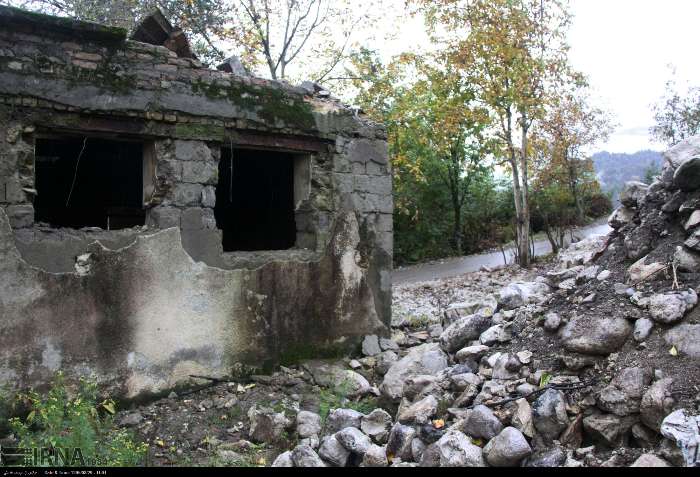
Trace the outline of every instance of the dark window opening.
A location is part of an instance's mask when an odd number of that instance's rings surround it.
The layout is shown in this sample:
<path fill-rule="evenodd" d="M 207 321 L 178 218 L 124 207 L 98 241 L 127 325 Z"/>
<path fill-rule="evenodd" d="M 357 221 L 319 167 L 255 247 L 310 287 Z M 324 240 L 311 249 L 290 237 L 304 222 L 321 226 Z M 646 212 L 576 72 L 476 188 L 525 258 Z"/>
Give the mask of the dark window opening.
<path fill-rule="evenodd" d="M 230 149 L 223 149 L 219 166 L 219 180 L 216 192 L 215 216 L 218 228 L 223 231 L 223 248 L 225 252 L 236 251 L 285 250 L 294 247 L 296 239 L 296 231 L 294 211 L 294 155 L 283 153 L 258 150 Z"/>
<path fill-rule="evenodd" d="M 35 221 L 46 222 L 56 227 L 68 227 L 72 228 L 95 227 L 113 230 L 145 225 L 145 212 L 143 206 L 143 143 L 109 140 L 90 137 L 37 138 L 35 145 L 35 181 L 38 194 L 35 200 Z"/>

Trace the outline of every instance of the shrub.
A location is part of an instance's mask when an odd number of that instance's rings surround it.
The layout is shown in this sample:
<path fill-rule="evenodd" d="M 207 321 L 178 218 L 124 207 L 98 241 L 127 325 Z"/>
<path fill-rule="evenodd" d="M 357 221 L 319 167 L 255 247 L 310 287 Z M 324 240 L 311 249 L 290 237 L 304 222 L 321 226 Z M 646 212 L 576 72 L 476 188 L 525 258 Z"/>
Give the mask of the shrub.
<path fill-rule="evenodd" d="M 70 397 L 63 376 L 60 372 L 55 378 L 50 390 L 44 396 L 32 391 L 18 395 L 29 408 L 29 413 L 24 420 L 17 418 L 10 419 L 10 427 L 19 440 L 20 447 L 31 449 L 50 449 L 51 460 L 35 462 L 36 465 L 81 465 L 114 466 L 134 466 L 143 464 L 148 447 L 145 443 L 137 444 L 128 430 L 113 428 L 113 416 L 116 410 L 115 403 L 109 399 L 98 402 L 97 383 L 81 377 L 76 395 Z M 67 453 L 68 462 L 56 461 L 59 452 Z M 75 458 L 75 449 L 79 449 L 83 462 Z"/>
<path fill-rule="evenodd" d="M 595 218 L 603 217 L 611 213 L 613 208 L 612 202 L 609 196 L 601 193 L 600 193 L 589 196 L 585 202 L 587 211 L 586 210 L 586 215 Z"/>

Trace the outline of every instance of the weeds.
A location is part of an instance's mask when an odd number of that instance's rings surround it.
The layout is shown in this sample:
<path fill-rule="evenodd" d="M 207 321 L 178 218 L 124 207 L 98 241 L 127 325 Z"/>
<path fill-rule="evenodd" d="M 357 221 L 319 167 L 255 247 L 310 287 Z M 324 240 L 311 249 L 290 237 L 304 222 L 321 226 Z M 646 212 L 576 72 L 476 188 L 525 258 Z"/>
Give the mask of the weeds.
<path fill-rule="evenodd" d="M 355 401 L 348 398 L 348 396 L 351 392 L 351 384 L 349 380 L 344 380 L 333 388 L 321 388 L 319 395 L 319 414 L 324 422 L 332 409 L 339 408 L 343 408 L 352 409 L 365 414 L 369 413 L 377 407 L 377 402 L 376 398 L 368 397 Z"/>
<path fill-rule="evenodd" d="M 116 411 L 115 403 L 109 399 L 98 402 L 97 384 L 93 381 L 81 378 L 76 395 L 71 397 L 66 387 L 63 375 L 58 373 L 52 384 L 52 388 L 43 396 L 33 391 L 18 395 L 18 399 L 28 406 L 29 412 L 25 419 L 16 418 L 10 419 L 10 427 L 19 440 L 20 447 L 31 449 L 50 449 L 52 458 L 42 460 L 35 465 L 58 465 L 134 466 L 143 464 L 148 448 L 146 443 L 136 444 L 131 433 L 124 429 L 113 429 L 113 415 Z M 73 458 L 61 463 L 61 452 L 68 454 Z M 83 459 L 76 460 L 76 448 Z"/>

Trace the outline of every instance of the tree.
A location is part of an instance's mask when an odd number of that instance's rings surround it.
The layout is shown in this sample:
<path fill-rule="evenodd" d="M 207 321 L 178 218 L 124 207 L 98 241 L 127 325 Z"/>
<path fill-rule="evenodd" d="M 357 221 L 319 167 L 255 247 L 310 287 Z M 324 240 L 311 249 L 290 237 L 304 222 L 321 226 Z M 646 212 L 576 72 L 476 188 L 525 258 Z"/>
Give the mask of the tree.
<path fill-rule="evenodd" d="M 590 176 L 594 174 L 593 163 L 584 153 L 598 142 L 606 140 L 611 130 L 611 121 L 607 114 L 599 108 L 591 107 L 587 91 L 581 86 L 570 92 L 560 93 L 549 101 L 544 118 L 538 125 L 533 143 L 536 149 L 539 148 L 539 167 L 538 174 L 544 183 L 559 181 L 567 185 L 575 205 L 577 222 L 582 224 L 585 215 L 582 186 L 591 181 Z"/>
<path fill-rule="evenodd" d="M 534 123 L 543 117 L 548 93 L 566 83 L 578 81 L 578 76 L 569 70 L 565 34 L 570 18 L 565 2 L 556 0 L 472 0 L 416 0 L 424 9 L 435 40 L 444 43 L 446 51 L 461 68 L 464 75 L 474 87 L 479 98 L 495 115 L 500 152 L 511 171 L 516 219 L 518 250 L 518 261 L 522 267 L 530 264 L 530 209 L 529 205 L 530 131 Z M 447 38 L 439 38 L 442 29 L 448 33 Z"/>
<path fill-rule="evenodd" d="M 183 29 L 190 37 L 194 51 L 204 60 L 211 63 L 220 61 L 230 54 L 226 49 L 230 48 L 249 69 L 266 71 L 272 79 L 285 79 L 289 77 L 289 66 L 293 63 L 298 65 L 298 71 L 303 71 L 304 78 L 320 82 L 327 80 L 333 71 L 349 58 L 354 46 L 351 38 L 360 30 L 370 31 L 376 18 L 372 0 L 362 0 L 361 4 L 351 0 L 116 0 L 112 1 L 94 0 L 8 0 L 17 6 L 131 29 L 136 21 L 158 7 L 172 23 Z"/>
<path fill-rule="evenodd" d="M 664 96 L 652 107 L 655 123 L 649 130 L 652 137 L 670 147 L 689 137 L 700 133 L 700 87 L 689 87 L 686 94 L 679 93 L 675 78 L 672 77 L 666 84 Z"/>
<path fill-rule="evenodd" d="M 272 79 L 287 79 L 289 65 L 300 59 L 302 53 L 306 54 L 306 60 L 314 58 L 318 59 L 313 80 L 319 82 L 326 80 L 334 69 L 349 57 L 352 33 L 362 25 L 365 29 L 370 27 L 374 20 L 372 14 L 374 10 L 367 0 L 359 9 L 357 4 L 347 0 L 235 0 L 232 4 L 233 16 L 238 22 L 236 26 L 229 29 L 225 37 L 234 41 L 241 49 L 244 61 L 251 65 L 265 64 Z"/>
<path fill-rule="evenodd" d="M 645 170 L 644 175 L 644 182 L 647 184 L 651 184 L 655 179 L 661 172 L 661 170 L 656 163 L 651 162 Z"/>
<path fill-rule="evenodd" d="M 489 122 L 488 111 L 476 103 L 473 89 L 461 74 L 443 58 L 408 54 L 401 55 L 385 66 L 374 52 L 364 50 L 354 57 L 354 68 L 347 72 L 358 92 L 356 100 L 371 117 L 387 124 L 394 176 L 395 218 L 398 249 L 401 254 L 405 236 L 415 237 L 419 231 L 428 243 L 440 243 L 447 235 L 450 239 L 449 249 L 458 254 L 465 253 L 465 220 L 469 203 L 478 192 L 490 186 L 490 170 L 486 159 L 490 144 L 484 133 Z M 410 246 L 424 248 L 418 243 Z"/>

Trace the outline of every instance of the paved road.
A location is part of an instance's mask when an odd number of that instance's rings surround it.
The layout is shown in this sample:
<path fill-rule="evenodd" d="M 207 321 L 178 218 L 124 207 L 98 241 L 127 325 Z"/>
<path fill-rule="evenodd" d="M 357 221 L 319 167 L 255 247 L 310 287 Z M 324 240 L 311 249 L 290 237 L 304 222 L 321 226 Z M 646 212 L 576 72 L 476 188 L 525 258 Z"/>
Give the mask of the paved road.
<path fill-rule="evenodd" d="M 400 284 L 412 283 L 456 276 L 466 273 L 477 271 L 483 266 L 493 268 L 504 264 L 503 254 L 500 251 L 447 259 L 399 268 L 393 271 L 393 284 Z M 574 231 L 574 235 L 580 239 L 590 236 L 607 234 L 612 230 L 606 223 L 591 225 Z M 551 253 L 551 246 L 548 240 L 535 241 L 535 252 L 537 256 L 545 255 Z M 514 251 L 506 249 L 506 255 L 509 263 L 513 262 Z"/>

